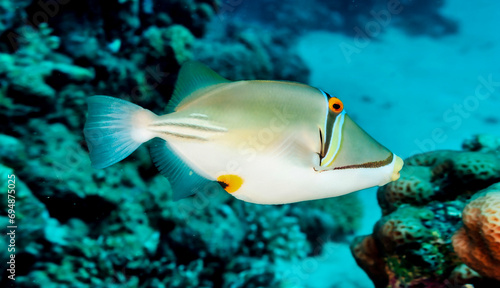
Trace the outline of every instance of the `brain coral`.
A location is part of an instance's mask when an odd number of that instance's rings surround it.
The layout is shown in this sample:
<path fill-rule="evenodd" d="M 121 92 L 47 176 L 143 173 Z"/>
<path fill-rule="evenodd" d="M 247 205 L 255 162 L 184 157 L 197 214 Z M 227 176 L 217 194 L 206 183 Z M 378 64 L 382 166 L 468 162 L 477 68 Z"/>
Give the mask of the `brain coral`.
<path fill-rule="evenodd" d="M 352 253 L 356 259 L 361 268 L 365 270 L 372 280 L 377 287 L 384 285 L 387 281 L 387 277 L 385 274 L 385 268 L 384 270 L 385 263 L 379 252 L 373 236 L 369 235 L 364 237 L 357 237 L 354 241 L 351 246 Z"/>
<path fill-rule="evenodd" d="M 383 216 L 376 224 L 372 234 L 355 238 L 351 245 L 351 251 L 359 266 L 362 267 L 377 287 L 403 287 L 407 288 L 428 287 L 462 287 L 469 285 L 476 287 L 500 287 L 500 138 L 486 135 L 479 135 L 464 143 L 465 151 L 434 151 L 413 156 L 405 160 L 405 166 L 402 170 L 400 179 L 379 188 L 377 195 Z"/>
<path fill-rule="evenodd" d="M 417 241 L 423 240 L 427 237 L 431 236 L 430 230 L 423 224 L 427 220 L 431 220 L 435 217 L 431 210 L 424 208 L 420 208 L 404 205 L 399 209 L 378 221 L 374 230 L 377 232 L 377 236 L 380 240 L 386 251 L 394 251 L 399 246 Z"/>
<path fill-rule="evenodd" d="M 466 264 L 483 275 L 500 280 L 500 182 L 482 191 L 473 196 L 463 211 L 463 217 L 464 227 L 457 231 L 453 238 L 453 246 L 460 259 Z"/>
<path fill-rule="evenodd" d="M 392 182 L 382 188 L 378 195 L 378 199 L 381 206 L 384 211 L 392 211 L 397 207 L 403 203 L 408 202 L 418 203 L 421 204 L 434 195 L 434 189 L 430 182 L 431 176 L 431 170 L 427 167 L 413 166 L 406 166 L 403 168 L 405 173 L 401 173 L 399 181 Z"/>
<path fill-rule="evenodd" d="M 388 184 L 379 189 L 378 194 L 379 203 L 383 211 L 384 215 L 396 210 L 401 204 L 405 203 L 413 205 L 424 205 L 435 200 L 451 200 L 455 198 L 459 195 L 471 195 L 478 190 L 485 188 L 494 183 L 500 180 L 500 162 L 499 155 L 490 150 L 487 154 L 482 151 L 435 151 L 413 156 L 405 160 L 405 166 L 401 172 L 401 176 L 399 180 Z"/>

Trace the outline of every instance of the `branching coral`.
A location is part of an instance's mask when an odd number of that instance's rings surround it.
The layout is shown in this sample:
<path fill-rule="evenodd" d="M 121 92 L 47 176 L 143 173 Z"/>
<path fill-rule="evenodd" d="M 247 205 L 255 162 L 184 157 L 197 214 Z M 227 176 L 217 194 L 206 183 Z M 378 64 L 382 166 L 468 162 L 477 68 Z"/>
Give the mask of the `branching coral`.
<path fill-rule="evenodd" d="M 5 65 L 0 69 L 0 74 L 4 73 L 11 85 L 12 93 L 16 93 L 28 96 L 46 98 L 53 98 L 56 93 L 55 89 L 46 83 L 48 77 L 55 73 L 59 73 L 60 78 L 63 74 L 68 80 L 79 81 L 86 81 L 91 80 L 94 76 L 94 71 L 81 67 L 72 64 L 70 59 L 63 55 L 55 53 L 54 50 L 58 48 L 60 43 L 59 37 L 51 35 L 52 31 L 45 22 L 36 30 L 28 26 L 25 26 L 19 29 L 19 48 L 14 55 L 6 54 L 0 54 L 2 61 Z"/>
<path fill-rule="evenodd" d="M 173 25 L 166 28 L 160 28 L 153 26 L 144 32 L 144 37 L 151 49 L 151 53 L 153 57 L 157 58 L 165 57 L 172 50 L 179 65 L 180 65 L 189 60 L 192 60 L 193 56 L 190 50 L 190 47 L 194 40 L 194 37 L 188 29 L 180 25 Z"/>
<path fill-rule="evenodd" d="M 310 251 L 310 246 L 305 235 L 300 229 L 299 222 L 297 218 L 288 215 L 289 206 L 279 207 L 258 205 L 245 203 L 245 219 L 249 226 L 245 242 L 242 248 L 245 254 L 257 257 L 267 256 L 273 259 L 283 258 L 284 259 L 303 259 Z"/>
<path fill-rule="evenodd" d="M 292 216 L 299 218 L 300 229 L 307 235 L 309 241 L 312 245 L 313 254 L 316 255 L 321 253 L 324 243 L 330 241 L 342 241 L 344 236 L 348 235 L 360 227 L 360 222 L 363 212 L 363 207 L 359 199 L 357 194 L 348 194 L 343 196 L 304 202 L 294 204 L 290 212 Z"/>
<path fill-rule="evenodd" d="M 256 258 L 244 257 L 239 256 L 231 260 L 227 267 L 228 271 L 224 276 L 224 288 L 239 287 L 247 287 L 251 288 L 264 287 L 280 287 L 281 279 L 273 269 L 272 264 L 265 260 Z"/>

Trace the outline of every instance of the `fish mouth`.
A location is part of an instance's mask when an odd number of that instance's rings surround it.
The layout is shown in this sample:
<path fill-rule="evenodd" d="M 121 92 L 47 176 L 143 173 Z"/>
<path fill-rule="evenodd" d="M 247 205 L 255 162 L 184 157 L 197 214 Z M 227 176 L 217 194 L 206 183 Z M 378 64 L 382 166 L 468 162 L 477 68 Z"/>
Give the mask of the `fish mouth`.
<path fill-rule="evenodd" d="M 357 164 L 349 165 L 338 167 L 330 167 L 326 169 L 316 168 L 318 167 L 313 167 L 315 172 L 321 172 L 337 170 L 355 169 L 360 168 L 379 168 L 393 164 L 393 170 L 391 176 L 390 181 L 397 181 L 400 177 L 400 171 L 404 165 L 404 161 L 398 156 L 392 153 L 385 159 L 378 161 L 367 162 L 362 164 Z"/>
<path fill-rule="evenodd" d="M 373 161 L 360 164 L 355 164 L 338 167 L 334 167 L 332 170 L 352 169 L 361 168 L 379 168 L 385 166 L 386 166 L 392 163 L 395 155 L 391 153 L 386 159 L 378 161 Z"/>
<path fill-rule="evenodd" d="M 391 177 L 391 181 L 395 181 L 399 179 L 400 177 L 400 172 L 404 164 L 404 162 L 399 156 L 395 155 L 394 156 L 396 157 L 393 169 L 393 172 Z"/>

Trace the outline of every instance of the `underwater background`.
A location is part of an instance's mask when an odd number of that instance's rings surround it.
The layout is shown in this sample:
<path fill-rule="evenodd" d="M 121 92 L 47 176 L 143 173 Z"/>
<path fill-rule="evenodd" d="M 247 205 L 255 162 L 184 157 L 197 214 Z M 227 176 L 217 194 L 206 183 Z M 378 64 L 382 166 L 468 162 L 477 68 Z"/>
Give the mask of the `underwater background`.
<path fill-rule="evenodd" d="M 2 196 L 0 253 L 2 262 L 0 287 L 444 287 L 500 287 L 500 60 L 500 3 L 494 1 L 370 0 L 286 0 L 282 1 L 218 0 L 87 0 L 0 1 L 0 167 Z M 269 79 L 298 81 L 318 87 L 342 99 L 350 116 L 381 143 L 406 160 L 399 180 L 380 188 L 373 188 L 336 198 L 275 206 L 248 204 L 225 194 L 207 192 L 174 203 L 169 182 L 156 172 L 145 146 L 118 164 L 102 170 L 92 169 L 82 131 L 87 110 L 85 97 L 110 94 L 162 114 L 172 92 L 180 65 L 189 60 L 199 60 L 230 80 Z"/>

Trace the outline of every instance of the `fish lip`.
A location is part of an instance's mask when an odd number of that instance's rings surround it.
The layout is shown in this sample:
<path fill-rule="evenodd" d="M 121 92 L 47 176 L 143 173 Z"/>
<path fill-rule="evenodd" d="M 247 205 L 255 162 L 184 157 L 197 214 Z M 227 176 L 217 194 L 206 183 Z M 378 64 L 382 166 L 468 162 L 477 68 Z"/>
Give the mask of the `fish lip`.
<path fill-rule="evenodd" d="M 394 162 L 393 172 L 391 176 L 391 181 L 395 181 L 399 179 L 401 175 L 400 176 L 400 172 L 404 165 L 404 161 L 398 156 L 394 154 L 395 158 L 395 164 Z"/>
<path fill-rule="evenodd" d="M 390 154 L 386 159 L 382 160 L 366 162 L 361 164 L 356 164 L 337 167 L 335 167 L 331 170 L 355 169 L 358 168 L 379 168 L 384 167 L 388 165 L 390 165 L 396 161 L 396 160 L 394 156 L 398 157 L 395 154 L 391 153 Z"/>
<path fill-rule="evenodd" d="M 391 153 L 386 159 L 377 161 L 365 162 L 367 163 L 349 165 L 337 167 L 328 167 L 324 169 L 317 169 L 314 166 L 313 168 L 315 172 L 320 172 L 336 170 L 354 169 L 365 168 L 379 168 L 394 164 L 393 173 L 397 173 L 398 176 L 401 169 L 403 165 L 403 160 L 399 157 L 393 153 Z"/>
<path fill-rule="evenodd" d="M 404 161 L 400 157 L 393 153 L 390 157 L 392 156 L 393 160 L 392 159 L 391 164 L 393 164 L 393 168 L 391 176 L 389 181 L 384 181 L 384 183 L 379 185 L 380 186 L 387 184 L 389 182 L 398 180 L 401 177 L 400 172 L 402 169 L 404 165 Z M 316 173 L 320 173 L 333 170 L 355 168 L 353 167 L 339 167 L 327 169 L 317 169 L 317 167 L 313 167 L 313 169 Z M 381 166 L 379 167 L 374 167 L 377 168 L 383 167 Z M 382 162 L 384 161 L 379 161 Z"/>

